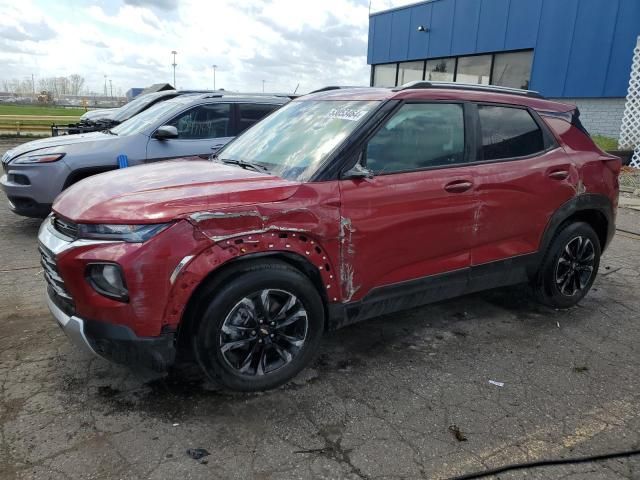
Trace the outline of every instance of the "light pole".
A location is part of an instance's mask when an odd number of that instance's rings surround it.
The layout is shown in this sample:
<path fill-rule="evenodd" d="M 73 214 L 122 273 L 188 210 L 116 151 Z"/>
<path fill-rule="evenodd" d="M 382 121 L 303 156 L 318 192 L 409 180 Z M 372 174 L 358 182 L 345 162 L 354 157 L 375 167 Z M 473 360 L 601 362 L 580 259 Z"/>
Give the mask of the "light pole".
<path fill-rule="evenodd" d="M 263 78 L 262 83 L 262 93 L 266 92 L 265 91 L 265 81 Z"/>
<path fill-rule="evenodd" d="M 173 54 L 173 64 L 172 62 L 173 70 L 173 87 L 177 89 L 176 84 L 176 59 L 177 51 L 173 50 L 171 53 Z"/>
<path fill-rule="evenodd" d="M 104 95 L 106 98 L 107 94 L 107 76 L 105 73 L 104 78 Z"/>
<path fill-rule="evenodd" d="M 216 69 L 218 66 L 214 64 L 212 65 L 213 71 L 213 90 L 216 90 Z"/>
<path fill-rule="evenodd" d="M 112 81 L 113 80 L 109 79 L 110 91 L 110 95 L 112 99 L 113 97 L 113 92 Z"/>

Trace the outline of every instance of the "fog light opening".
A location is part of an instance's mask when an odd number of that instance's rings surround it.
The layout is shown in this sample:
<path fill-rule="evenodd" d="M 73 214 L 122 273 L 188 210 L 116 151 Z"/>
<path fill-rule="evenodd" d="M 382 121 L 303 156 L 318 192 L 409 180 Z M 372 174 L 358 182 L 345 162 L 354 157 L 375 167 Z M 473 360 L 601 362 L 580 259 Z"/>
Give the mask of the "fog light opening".
<path fill-rule="evenodd" d="M 118 264 L 110 263 L 93 263 L 87 265 L 86 274 L 87 279 L 91 286 L 100 294 L 112 299 L 124 302 L 128 302 L 129 298 L 128 291 L 122 270 Z"/>

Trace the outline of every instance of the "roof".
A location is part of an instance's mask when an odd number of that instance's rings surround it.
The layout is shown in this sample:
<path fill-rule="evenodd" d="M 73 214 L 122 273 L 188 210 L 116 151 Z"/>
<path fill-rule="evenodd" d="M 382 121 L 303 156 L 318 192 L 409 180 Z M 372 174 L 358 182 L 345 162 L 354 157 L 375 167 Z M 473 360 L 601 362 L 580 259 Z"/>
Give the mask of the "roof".
<path fill-rule="evenodd" d="M 436 100 L 467 101 L 499 103 L 526 106 L 538 110 L 563 112 L 573 110 L 575 106 L 538 97 L 512 93 L 490 89 L 484 90 L 478 90 L 474 88 L 479 86 L 470 86 L 469 90 L 455 86 L 443 87 L 433 86 L 429 88 L 408 88 L 400 90 L 395 89 L 370 87 L 337 89 L 306 95 L 294 101 L 322 100 L 361 100 L 365 101 L 410 100 Z"/>
<path fill-rule="evenodd" d="M 281 105 L 291 100 L 287 97 L 270 95 L 256 94 L 248 94 L 233 92 L 214 91 L 205 93 L 186 93 L 165 101 L 169 102 L 182 103 L 199 102 L 203 100 L 208 100 L 212 102 L 222 101 L 235 103 L 236 102 L 266 103 L 273 104 L 277 104 Z"/>
<path fill-rule="evenodd" d="M 167 83 L 157 83 L 143 89 L 141 93 L 142 94 L 144 94 L 158 92 L 166 90 L 174 90 L 174 87 Z"/>

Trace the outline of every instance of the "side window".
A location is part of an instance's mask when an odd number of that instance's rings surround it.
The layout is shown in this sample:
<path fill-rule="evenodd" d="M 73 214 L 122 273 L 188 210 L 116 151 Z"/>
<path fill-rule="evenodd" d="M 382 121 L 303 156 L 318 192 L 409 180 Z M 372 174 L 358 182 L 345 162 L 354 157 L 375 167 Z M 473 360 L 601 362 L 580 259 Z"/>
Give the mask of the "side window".
<path fill-rule="evenodd" d="M 520 108 L 502 107 L 479 105 L 478 109 L 479 113 L 482 143 L 483 160 L 494 160 L 526 156 L 535 154 L 545 150 L 545 145 L 543 133 L 528 111 Z"/>
<path fill-rule="evenodd" d="M 237 134 L 239 134 L 278 108 L 280 105 L 258 104 L 239 104 L 239 125 Z"/>
<path fill-rule="evenodd" d="M 464 117 L 462 104 L 431 103 L 433 104 L 406 104 L 369 140 L 366 150 L 366 166 L 375 173 L 386 173 L 407 171 L 430 167 L 456 164 L 464 162 Z"/>
<path fill-rule="evenodd" d="M 197 106 L 181 114 L 168 123 L 168 125 L 175 126 L 178 131 L 178 138 L 185 140 L 215 138 L 232 136 L 230 125 L 230 114 L 231 108 L 230 104 L 216 103 Z"/>

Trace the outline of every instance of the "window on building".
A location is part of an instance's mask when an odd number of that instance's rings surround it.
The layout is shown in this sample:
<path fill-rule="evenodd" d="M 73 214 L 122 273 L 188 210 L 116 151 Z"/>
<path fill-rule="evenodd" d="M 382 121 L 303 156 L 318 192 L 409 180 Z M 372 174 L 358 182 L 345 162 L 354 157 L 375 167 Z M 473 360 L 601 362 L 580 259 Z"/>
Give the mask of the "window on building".
<path fill-rule="evenodd" d="M 237 134 L 238 134 L 245 130 L 280 106 L 277 105 L 261 104 L 238 104 L 239 114 L 239 126 Z"/>
<path fill-rule="evenodd" d="M 458 62 L 456 77 L 455 81 L 460 83 L 481 84 L 489 84 L 491 71 L 492 55 L 477 55 L 479 56 L 459 57 Z"/>
<path fill-rule="evenodd" d="M 516 88 L 528 89 L 530 80 L 533 52 L 531 51 L 526 51 L 522 52 L 516 52 L 496 54 L 495 57 L 492 75 L 492 84 L 502 86 Z"/>
<path fill-rule="evenodd" d="M 424 61 L 416 61 L 410 62 L 399 63 L 398 72 L 398 85 L 402 85 L 409 82 L 423 80 L 423 75 Z"/>
<path fill-rule="evenodd" d="M 396 74 L 397 64 L 392 64 L 376 65 L 374 69 L 374 73 L 373 86 L 380 87 L 392 87 L 396 86 Z"/>
<path fill-rule="evenodd" d="M 230 104 L 216 103 L 197 106 L 189 110 L 175 118 L 167 124 L 177 127 L 178 133 L 178 139 L 197 139 L 214 138 L 232 136 L 230 129 Z"/>
<path fill-rule="evenodd" d="M 482 152 L 484 160 L 494 160 L 527 156 L 544 151 L 544 140 L 542 131 L 527 110 L 519 108 L 501 107 L 481 105 L 478 108 L 479 112 L 482 142 Z"/>
<path fill-rule="evenodd" d="M 425 80 L 432 81 L 454 82 L 455 66 L 455 58 L 442 58 L 444 59 L 428 60 L 426 66 Z"/>
<path fill-rule="evenodd" d="M 435 103 L 433 104 L 406 104 L 377 132 L 367 145 L 366 156 L 367 167 L 375 173 L 389 173 L 407 171 L 431 167 L 456 164 L 464 161 L 464 125 L 462 104 L 453 104 Z"/>

